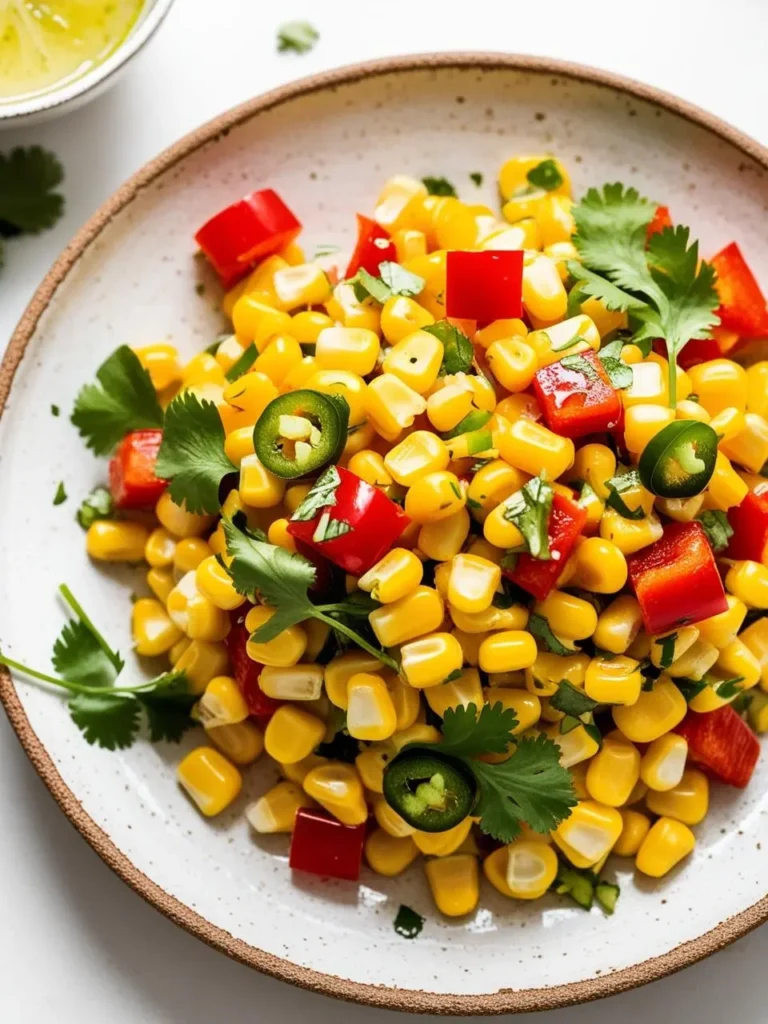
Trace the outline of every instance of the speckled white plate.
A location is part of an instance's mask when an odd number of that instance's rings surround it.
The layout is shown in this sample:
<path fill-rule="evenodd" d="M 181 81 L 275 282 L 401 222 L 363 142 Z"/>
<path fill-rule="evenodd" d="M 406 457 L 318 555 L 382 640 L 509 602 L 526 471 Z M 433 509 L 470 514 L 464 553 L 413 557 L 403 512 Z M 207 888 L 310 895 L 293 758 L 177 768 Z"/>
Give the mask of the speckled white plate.
<path fill-rule="evenodd" d="M 505 157 L 520 151 L 554 150 L 572 171 L 576 190 L 618 179 L 669 205 L 676 221 L 691 224 L 707 253 L 736 237 L 763 280 L 768 280 L 766 151 L 703 113 L 654 91 L 600 72 L 539 59 L 483 55 L 445 55 L 387 60 L 311 78 L 250 102 L 183 139 L 128 182 L 79 234 L 45 280 L 20 324 L 0 373 L 0 644 L 17 658 L 43 667 L 64 616 L 54 596 L 57 583 L 67 581 L 109 636 L 129 650 L 129 574 L 108 572 L 88 563 L 74 515 L 77 500 L 105 476 L 105 464 L 89 456 L 68 420 L 51 418 L 51 402 L 68 412 L 78 389 L 115 346 L 169 338 L 188 356 L 207 345 L 220 324 L 210 292 L 198 297 L 192 231 L 216 210 L 253 187 L 275 186 L 305 223 L 305 245 L 352 242 L 355 210 L 370 210 L 381 181 L 393 173 L 446 175 L 469 197 L 494 203 L 495 173 Z M 658 885 L 634 878 L 626 860 L 615 865 L 623 896 L 613 919 L 549 898 L 533 905 L 511 903 L 484 884 L 480 907 L 470 919 L 443 921 L 434 910 L 419 865 L 399 879 L 384 880 L 365 870 L 359 885 L 290 876 L 284 838 L 255 840 L 241 812 L 273 775 L 268 767 L 254 770 L 233 809 L 212 823 L 202 819 L 173 781 L 180 749 L 140 743 L 123 754 L 100 751 L 84 743 L 57 696 L 0 673 L 0 693 L 23 745 L 66 814 L 116 872 L 164 913 L 212 945 L 266 972 L 318 991 L 391 1008 L 448 1013 L 489 1013 L 548 1007 L 604 995 L 659 977 L 715 950 L 768 916 L 763 843 L 768 846 L 768 765 L 764 762 L 746 793 L 717 788 L 692 861 Z M 391 924 L 401 901 L 424 913 L 427 926 L 415 942 L 397 937 Z M 72 497 L 58 508 L 51 503 L 59 479 Z M 477 190 L 467 175 L 483 171 L 485 186 Z"/>

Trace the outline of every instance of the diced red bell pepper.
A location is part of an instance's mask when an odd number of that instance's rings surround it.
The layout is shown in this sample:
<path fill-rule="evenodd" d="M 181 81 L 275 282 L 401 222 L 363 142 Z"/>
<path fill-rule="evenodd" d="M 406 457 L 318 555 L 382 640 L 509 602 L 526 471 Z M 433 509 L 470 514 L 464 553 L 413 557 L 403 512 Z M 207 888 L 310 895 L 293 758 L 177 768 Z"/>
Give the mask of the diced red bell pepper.
<path fill-rule="evenodd" d="M 162 429 L 147 429 L 132 432 L 125 436 L 109 464 L 109 478 L 110 490 L 116 509 L 134 509 L 154 506 L 166 487 L 168 482 L 157 477 L 155 473 L 155 466 L 163 435 Z"/>
<path fill-rule="evenodd" d="M 724 327 L 737 333 L 743 338 L 755 338 L 768 336 L 768 308 L 764 294 L 745 260 L 737 243 L 732 242 L 710 260 L 717 273 L 716 287 L 720 298 L 721 305 L 717 312 Z"/>
<path fill-rule="evenodd" d="M 264 189 L 250 194 L 222 210 L 204 224 L 195 235 L 196 241 L 219 275 L 225 288 L 229 288 L 248 272 L 256 262 L 282 249 L 293 241 L 301 231 L 301 223 L 274 190 Z"/>
<path fill-rule="evenodd" d="M 704 771 L 720 781 L 743 789 L 749 782 L 760 754 L 760 745 L 756 737 L 749 727 L 729 704 L 714 711 L 703 713 L 689 711 L 684 719 L 674 730 L 688 741 L 688 758 Z"/>
<path fill-rule="evenodd" d="M 573 501 L 555 492 L 548 527 L 548 535 L 551 558 L 547 560 L 537 559 L 526 553 L 519 555 L 515 568 L 511 570 L 503 570 L 505 576 L 538 599 L 543 601 L 554 587 L 565 566 L 577 539 L 582 532 L 587 518 L 586 510 Z"/>
<path fill-rule="evenodd" d="M 740 504 L 728 510 L 727 516 L 734 533 L 725 552 L 725 557 L 738 560 L 749 560 L 768 565 L 768 497 L 750 491 Z"/>
<path fill-rule="evenodd" d="M 658 205 L 653 218 L 648 226 L 646 236 L 648 240 L 655 234 L 662 232 L 664 228 L 673 226 L 673 223 L 668 206 L 663 205 Z"/>
<path fill-rule="evenodd" d="M 665 526 L 663 536 L 656 542 L 632 555 L 627 559 L 630 582 L 641 608 L 646 631 L 651 634 L 659 634 L 685 624 L 694 623 L 726 610 L 727 603 L 723 586 L 711 547 L 701 524 L 697 522 L 680 523 L 672 522 Z"/>
<path fill-rule="evenodd" d="M 226 638 L 226 642 L 234 677 L 243 694 L 250 714 L 258 720 L 260 725 L 265 726 L 274 713 L 284 702 L 267 696 L 260 687 L 259 679 L 263 666 L 253 660 L 248 656 L 246 647 L 249 635 L 244 623 L 244 615 L 238 615 L 238 619 L 232 626 Z"/>
<path fill-rule="evenodd" d="M 353 576 L 360 576 L 373 566 L 391 548 L 411 521 L 398 505 L 380 491 L 349 471 L 339 467 L 338 471 L 341 481 L 335 492 L 336 503 L 328 509 L 322 509 L 309 521 L 291 521 L 288 530 L 291 535 Z M 345 522 L 351 527 L 350 531 L 335 538 L 323 541 L 312 540 L 320 519 L 326 511 L 330 512 L 331 519 Z"/>
<path fill-rule="evenodd" d="M 300 808 L 296 815 L 290 848 L 289 863 L 291 868 L 322 876 L 354 881 L 359 879 L 366 828 L 365 823 L 355 826 L 344 825 L 325 811 Z"/>
<path fill-rule="evenodd" d="M 717 339 L 713 337 L 708 339 L 692 339 L 679 354 L 677 360 L 679 366 L 686 370 L 691 367 L 710 360 L 720 358 L 724 354 Z M 654 351 L 666 358 L 667 354 L 665 342 L 661 341 L 658 350 L 654 344 Z"/>
<path fill-rule="evenodd" d="M 380 263 L 386 261 L 397 261 L 396 249 L 388 232 L 373 220 L 361 214 L 357 214 L 358 230 L 358 236 L 356 246 L 346 270 L 345 278 L 351 278 L 362 268 L 372 275 L 378 276 Z"/>
<path fill-rule="evenodd" d="M 446 288 L 445 292 L 446 314 L 449 318 L 474 319 L 480 326 L 498 319 L 517 318 L 522 317 L 522 290 L 523 250 L 505 251 L 463 251 L 455 250 L 447 252 L 446 263 Z"/>
<path fill-rule="evenodd" d="M 620 399 L 596 353 L 590 351 L 581 354 L 581 358 L 591 367 L 593 372 L 569 367 L 558 361 L 538 370 L 533 379 L 533 386 L 547 426 L 559 435 L 570 438 L 578 438 L 594 433 L 611 430 L 620 422 L 622 406 Z"/>

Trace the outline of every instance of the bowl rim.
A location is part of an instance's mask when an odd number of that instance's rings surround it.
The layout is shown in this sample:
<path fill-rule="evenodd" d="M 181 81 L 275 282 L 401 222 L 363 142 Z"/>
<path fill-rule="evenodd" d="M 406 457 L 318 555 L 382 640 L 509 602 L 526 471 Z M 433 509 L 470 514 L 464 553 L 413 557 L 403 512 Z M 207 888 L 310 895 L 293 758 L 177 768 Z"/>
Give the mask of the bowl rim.
<path fill-rule="evenodd" d="M 459 1015 L 489 1015 L 552 1009 L 610 996 L 665 977 L 716 952 L 768 920 L 768 895 L 701 935 L 665 953 L 610 974 L 554 986 L 463 995 L 400 989 L 353 981 L 304 967 L 259 949 L 215 925 L 170 894 L 141 872 L 87 813 L 57 771 L 54 762 L 30 724 L 9 672 L 0 666 L 0 698 L 21 745 L 56 802 L 82 836 L 109 867 L 141 897 L 188 932 L 237 961 L 302 988 L 365 1005 L 422 1014 Z M 75 263 L 111 220 L 154 180 L 199 148 L 226 135 L 233 127 L 286 102 L 371 77 L 411 71 L 448 69 L 515 70 L 567 78 L 603 87 L 649 103 L 685 118 L 733 146 L 768 171 L 768 149 L 724 120 L 665 91 L 624 76 L 582 64 L 548 57 L 478 51 L 412 54 L 371 60 L 317 73 L 268 91 L 220 114 L 178 140 L 132 175 L 90 218 L 61 253 L 31 299 L 14 332 L 0 366 L 0 413 L 2 417 L 16 372 L 43 313 Z"/>
<path fill-rule="evenodd" d="M 0 105 L 0 128 L 9 128 L 37 115 L 53 114 L 76 100 L 81 99 L 105 83 L 127 65 L 140 51 L 161 25 L 175 0 L 143 0 L 143 7 L 128 34 L 106 60 L 60 88 L 53 86 L 47 91 L 28 99 Z"/>

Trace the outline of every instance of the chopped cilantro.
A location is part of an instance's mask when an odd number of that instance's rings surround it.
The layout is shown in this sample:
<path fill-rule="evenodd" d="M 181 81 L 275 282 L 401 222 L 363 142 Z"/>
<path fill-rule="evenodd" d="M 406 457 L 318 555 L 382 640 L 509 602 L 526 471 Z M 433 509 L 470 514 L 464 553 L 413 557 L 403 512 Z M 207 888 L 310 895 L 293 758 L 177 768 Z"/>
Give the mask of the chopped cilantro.
<path fill-rule="evenodd" d="M 303 54 L 313 49 L 319 38 L 319 33 L 313 25 L 306 21 L 295 21 L 285 23 L 278 28 L 277 41 L 277 52 L 294 52 L 298 54 Z"/>
<path fill-rule="evenodd" d="M 715 553 L 719 553 L 725 550 L 734 532 L 728 520 L 726 512 L 719 510 L 705 510 L 695 517 L 700 522 Z"/>
<path fill-rule="evenodd" d="M 67 495 L 64 484 L 65 483 L 59 481 L 53 501 L 53 505 L 56 506 L 63 504 L 67 499 Z"/>
<path fill-rule="evenodd" d="M 422 329 L 434 336 L 444 345 L 444 353 L 441 374 L 452 375 L 461 372 L 468 373 L 472 368 L 474 357 L 474 349 L 471 340 L 460 330 L 446 320 L 442 320 L 427 326 Z"/>
<path fill-rule="evenodd" d="M 471 172 L 469 175 L 471 181 L 478 187 L 482 186 L 483 180 L 483 174 L 480 172 Z"/>
<path fill-rule="evenodd" d="M 549 158 L 542 161 L 528 172 L 526 176 L 529 183 L 534 187 L 548 191 L 552 191 L 562 186 L 563 182 L 563 178 L 554 159 Z"/>
<path fill-rule="evenodd" d="M 396 933 L 408 939 L 412 939 L 418 936 L 422 930 L 425 919 L 420 915 L 409 907 L 401 903 L 394 921 L 394 929 Z"/>
<path fill-rule="evenodd" d="M 554 495 L 553 486 L 541 477 L 534 477 L 526 483 L 522 489 L 506 500 L 503 517 L 506 521 L 514 523 L 523 535 L 527 549 L 534 558 L 549 560 L 551 556 L 549 547 L 548 526 Z"/>
<path fill-rule="evenodd" d="M 455 197 L 459 196 L 453 184 L 443 177 L 437 177 L 427 176 L 421 179 L 430 195 Z"/>

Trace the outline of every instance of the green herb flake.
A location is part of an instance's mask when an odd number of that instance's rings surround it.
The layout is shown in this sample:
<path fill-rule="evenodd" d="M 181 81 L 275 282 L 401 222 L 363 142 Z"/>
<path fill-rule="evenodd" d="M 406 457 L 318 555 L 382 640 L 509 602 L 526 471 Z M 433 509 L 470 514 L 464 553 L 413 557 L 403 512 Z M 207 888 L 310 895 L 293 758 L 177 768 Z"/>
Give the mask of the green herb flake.
<path fill-rule="evenodd" d="M 235 362 L 226 373 L 226 379 L 231 383 L 235 381 L 248 372 L 255 362 L 258 356 L 258 350 L 253 343 L 245 348 L 242 354 Z"/>
<path fill-rule="evenodd" d="M 581 715 L 592 714 L 597 707 L 598 702 L 589 697 L 581 690 L 575 687 L 566 680 L 561 680 L 556 691 L 550 698 L 550 706 L 568 715 L 581 720 Z"/>
<path fill-rule="evenodd" d="M 396 933 L 407 939 L 412 939 L 417 937 L 422 930 L 426 919 L 420 915 L 408 906 L 401 904 L 394 921 L 394 929 Z"/>
<path fill-rule="evenodd" d="M 469 175 L 470 179 L 477 187 L 481 187 L 483 182 L 483 174 L 480 172 L 471 172 Z"/>
<path fill-rule="evenodd" d="M 312 50 L 319 39 L 319 33 L 313 25 L 306 21 L 295 21 L 285 23 L 278 28 L 277 41 L 277 52 L 294 52 L 298 54 L 303 54 Z"/>
<path fill-rule="evenodd" d="M 421 329 L 437 338 L 444 345 L 444 354 L 441 369 L 441 374 L 450 375 L 462 372 L 467 373 L 472 369 L 474 357 L 474 348 L 471 340 L 461 331 L 446 320 L 441 320 L 434 324 L 426 326 Z"/>
<path fill-rule="evenodd" d="M 678 632 L 674 632 L 654 641 L 655 645 L 661 646 L 661 654 L 659 660 L 659 668 L 666 669 L 672 665 L 674 659 L 675 647 L 678 636 Z"/>
<path fill-rule="evenodd" d="M 554 159 L 548 158 L 538 164 L 529 171 L 526 176 L 529 183 L 536 188 L 542 189 L 546 191 L 552 191 L 562 186 L 563 182 L 563 178 Z"/>
<path fill-rule="evenodd" d="M 719 510 L 705 510 L 695 517 L 701 524 L 714 553 L 720 553 L 726 549 L 734 531 L 729 522 L 726 512 Z"/>
<path fill-rule="evenodd" d="M 534 477 L 519 491 L 505 502 L 504 520 L 515 524 L 524 537 L 528 551 L 535 559 L 547 560 L 551 558 L 548 533 L 549 521 L 554 495 L 553 486 L 541 477 Z"/>
<path fill-rule="evenodd" d="M 718 697 L 726 700 L 734 697 L 742 691 L 741 683 L 745 680 L 743 676 L 738 676 L 714 683 L 714 686 Z"/>
<path fill-rule="evenodd" d="M 362 302 L 370 298 L 383 305 L 393 296 L 413 297 L 419 294 L 425 286 L 425 280 L 393 261 L 383 261 L 379 266 L 379 276 L 374 276 L 362 267 L 348 282 L 352 286 L 358 301 Z"/>
<path fill-rule="evenodd" d="M 51 415 L 55 417 L 59 417 L 60 413 L 60 408 L 58 405 L 52 404 L 50 408 Z"/>
<path fill-rule="evenodd" d="M 548 620 L 543 616 L 537 613 L 531 613 L 527 626 L 528 632 L 541 641 L 546 651 L 564 657 L 580 653 L 580 649 L 568 647 L 559 640 L 551 630 Z"/>
<path fill-rule="evenodd" d="M 427 176 L 422 178 L 422 182 L 426 187 L 430 195 L 441 196 L 447 196 L 457 198 L 458 194 L 452 183 L 443 177 L 437 177 Z"/>
<path fill-rule="evenodd" d="M 88 530 L 94 521 L 108 519 L 114 514 L 114 503 L 110 492 L 106 487 L 96 486 L 82 502 L 76 514 L 77 521 L 84 530 Z"/>
<path fill-rule="evenodd" d="M 65 483 L 59 481 L 53 501 L 53 506 L 58 506 L 64 503 L 67 499 L 67 495 L 64 484 Z"/>

